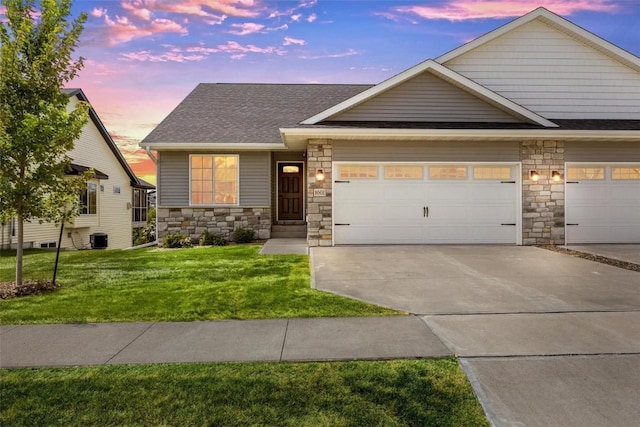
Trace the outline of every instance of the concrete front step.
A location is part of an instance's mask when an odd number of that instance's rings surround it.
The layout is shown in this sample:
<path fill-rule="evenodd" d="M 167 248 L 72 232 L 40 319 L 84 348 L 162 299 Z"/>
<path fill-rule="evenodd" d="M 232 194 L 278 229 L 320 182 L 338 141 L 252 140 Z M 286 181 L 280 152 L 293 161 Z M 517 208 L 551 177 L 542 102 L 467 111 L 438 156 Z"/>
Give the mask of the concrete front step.
<path fill-rule="evenodd" d="M 307 234 L 307 229 L 306 225 L 272 225 L 271 234 L 271 238 L 306 238 Z"/>

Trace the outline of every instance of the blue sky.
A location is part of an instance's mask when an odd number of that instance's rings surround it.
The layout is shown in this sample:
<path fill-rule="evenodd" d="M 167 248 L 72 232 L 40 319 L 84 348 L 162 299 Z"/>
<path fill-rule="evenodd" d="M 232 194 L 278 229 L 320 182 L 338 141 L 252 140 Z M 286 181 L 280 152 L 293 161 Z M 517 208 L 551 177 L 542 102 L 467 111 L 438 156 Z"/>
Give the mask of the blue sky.
<path fill-rule="evenodd" d="M 636 55 L 640 55 L 640 0 L 484 0 L 409 0 L 405 1 L 329 0 L 274 1 L 258 0 L 74 0 L 73 13 L 85 12 L 89 15 L 78 53 L 86 58 L 85 68 L 70 86 L 82 87 L 108 129 L 138 174 L 153 181 L 153 169 L 145 155 L 136 146 L 199 82 L 337 83 L 378 83 L 428 58 L 434 58 L 506 23 L 542 5 L 603 38 Z"/>

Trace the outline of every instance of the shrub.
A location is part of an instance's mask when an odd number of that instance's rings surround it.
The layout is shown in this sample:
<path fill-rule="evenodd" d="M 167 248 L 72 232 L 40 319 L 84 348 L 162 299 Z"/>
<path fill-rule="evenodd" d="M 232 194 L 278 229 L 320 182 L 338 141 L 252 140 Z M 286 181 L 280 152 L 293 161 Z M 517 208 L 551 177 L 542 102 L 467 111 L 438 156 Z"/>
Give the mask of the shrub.
<path fill-rule="evenodd" d="M 188 248 L 192 247 L 192 243 L 190 237 L 186 236 L 181 233 L 177 232 L 178 233 L 170 233 L 164 236 L 163 241 L 163 247 L 168 248 Z"/>
<path fill-rule="evenodd" d="M 253 240 L 255 235 L 255 231 L 251 229 L 239 228 L 234 231 L 232 236 L 232 240 L 237 243 L 249 243 Z"/>
<path fill-rule="evenodd" d="M 208 231 L 204 231 L 200 236 L 199 241 L 200 246 L 222 246 L 226 245 L 227 241 L 221 236 L 216 234 L 213 234 Z"/>

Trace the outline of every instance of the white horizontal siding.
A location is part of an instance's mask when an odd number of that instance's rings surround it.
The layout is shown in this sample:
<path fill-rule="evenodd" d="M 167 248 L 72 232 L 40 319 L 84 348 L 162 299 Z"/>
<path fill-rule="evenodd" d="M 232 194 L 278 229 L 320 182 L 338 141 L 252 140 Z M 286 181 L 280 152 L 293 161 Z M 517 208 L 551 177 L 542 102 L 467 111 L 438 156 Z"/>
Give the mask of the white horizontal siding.
<path fill-rule="evenodd" d="M 74 163 L 85 166 L 94 168 L 108 175 L 108 179 L 92 181 L 98 184 L 98 213 L 94 216 L 80 216 L 73 221 L 74 225 L 66 226 L 61 246 L 68 249 L 79 248 L 85 248 L 89 246 L 89 235 L 93 233 L 106 233 L 108 237 L 108 248 L 125 248 L 131 246 L 132 220 L 132 214 L 128 206 L 132 199 L 132 189 L 129 176 L 123 168 L 94 123 L 90 119 L 83 129 L 81 136 L 75 141 L 74 148 L 68 153 Z M 40 224 L 39 220 L 35 219 L 25 225 L 24 232 L 24 243 L 29 246 L 39 247 L 41 243 L 57 242 L 59 235 L 59 227 L 51 223 Z M 77 97 L 71 97 L 69 108 L 73 108 L 77 102 Z M 120 194 L 113 194 L 114 187 L 120 187 Z M 12 238 L 12 243 L 16 244 L 16 239 Z"/>
<path fill-rule="evenodd" d="M 517 119 L 461 89 L 429 73 L 425 72 L 343 113 L 328 119 L 332 121 L 395 121 L 436 122 L 517 122 Z"/>
<path fill-rule="evenodd" d="M 90 221 L 91 226 L 82 230 L 87 236 L 84 242 L 88 244 L 88 235 L 94 233 L 106 233 L 108 237 L 108 245 L 109 249 L 130 247 L 132 243 L 132 210 L 128 207 L 132 200 L 132 188 L 130 178 L 92 121 L 90 119 L 70 154 L 75 163 L 94 168 L 108 175 L 108 180 L 99 180 L 98 195 L 98 216 L 95 221 Z M 119 187 L 120 194 L 114 193 L 114 187 Z"/>
<path fill-rule="evenodd" d="M 640 119 L 640 74 L 597 50 L 557 29 L 539 21 L 532 21 L 485 44 L 445 63 L 444 65 L 519 104 L 547 118 L 568 119 Z"/>

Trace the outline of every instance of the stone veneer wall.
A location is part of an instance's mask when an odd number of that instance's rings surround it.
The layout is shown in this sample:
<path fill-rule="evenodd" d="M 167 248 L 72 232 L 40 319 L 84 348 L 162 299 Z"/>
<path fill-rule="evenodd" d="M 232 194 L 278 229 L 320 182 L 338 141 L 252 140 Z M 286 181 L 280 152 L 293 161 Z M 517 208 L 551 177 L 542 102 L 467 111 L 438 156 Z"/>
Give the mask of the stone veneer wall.
<path fill-rule="evenodd" d="M 215 207 L 209 208 L 159 207 L 157 211 L 157 230 L 159 241 L 168 233 L 179 232 L 188 236 L 197 241 L 201 233 L 206 230 L 230 240 L 234 230 L 238 228 L 249 228 L 254 230 L 257 239 L 266 239 L 270 238 L 271 222 L 271 209 L 267 207 Z"/>
<path fill-rule="evenodd" d="M 564 220 L 565 212 L 565 182 L 564 159 L 564 141 L 523 141 L 520 146 L 520 153 L 522 164 L 522 181 L 523 245 L 531 245 L 564 244 L 565 238 Z M 554 182 L 551 178 L 552 171 L 559 171 L 561 178 L 560 182 Z M 536 170 L 539 176 L 539 181 L 532 181 L 530 177 L 531 170 Z"/>
<path fill-rule="evenodd" d="M 307 155 L 307 171 L 308 175 L 307 184 L 307 238 L 309 246 L 313 247 L 318 246 L 332 246 L 332 146 L 331 142 L 324 140 L 310 140 L 308 144 Z M 322 169 L 325 177 L 322 181 L 316 181 L 316 173 L 317 169 Z M 324 190 L 324 195 L 314 195 L 314 190 Z"/>

